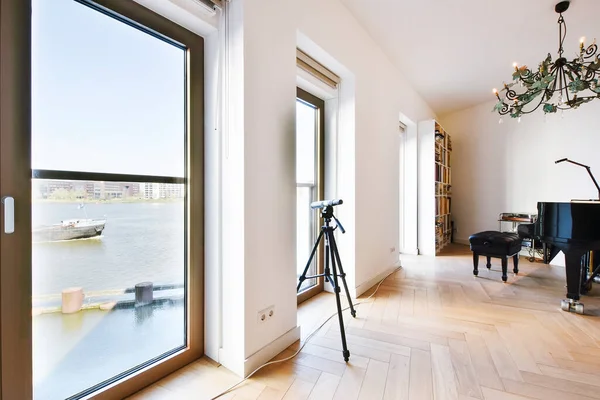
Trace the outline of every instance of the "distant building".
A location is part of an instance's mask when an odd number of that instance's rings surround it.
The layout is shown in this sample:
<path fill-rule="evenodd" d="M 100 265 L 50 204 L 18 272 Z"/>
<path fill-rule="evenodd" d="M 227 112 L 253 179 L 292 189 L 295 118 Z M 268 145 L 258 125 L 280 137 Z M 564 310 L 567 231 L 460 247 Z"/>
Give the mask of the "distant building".
<path fill-rule="evenodd" d="M 141 183 L 140 186 L 140 193 L 144 199 L 166 199 L 183 198 L 185 194 L 184 191 L 184 184 L 154 183 Z"/>
<path fill-rule="evenodd" d="M 68 192 L 72 191 L 74 187 L 72 181 L 68 181 L 44 180 L 36 179 L 33 182 L 33 193 L 34 197 L 42 198 L 47 199 L 51 197 L 56 191 L 61 189 Z"/>
<path fill-rule="evenodd" d="M 160 197 L 160 192 L 159 183 L 141 183 L 140 186 L 140 193 L 142 198 L 147 199 L 159 199 Z"/>
<path fill-rule="evenodd" d="M 131 197 L 138 198 L 140 198 L 140 184 L 138 183 L 131 183 Z"/>
<path fill-rule="evenodd" d="M 99 200 L 124 199 L 128 198 L 137 199 L 167 199 L 182 198 L 185 196 L 183 184 L 149 183 L 114 182 L 96 181 L 66 181 L 34 179 L 32 183 L 33 198 L 84 200 L 82 199 Z"/>
<path fill-rule="evenodd" d="M 70 190 L 75 192 L 75 196 L 79 199 L 89 199 L 93 198 L 94 192 L 94 186 L 93 182 L 81 181 L 72 181 Z"/>

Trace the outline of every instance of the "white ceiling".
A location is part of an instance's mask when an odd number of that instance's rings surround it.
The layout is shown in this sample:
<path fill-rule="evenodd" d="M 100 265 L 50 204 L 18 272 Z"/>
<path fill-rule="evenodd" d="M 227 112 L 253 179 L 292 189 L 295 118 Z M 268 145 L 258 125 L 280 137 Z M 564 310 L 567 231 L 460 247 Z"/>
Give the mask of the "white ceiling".
<path fill-rule="evenodd" d="M 494 99 L 491 88 L 501 87 L 503 81 L 510 81 L 514 62 L 535 67 L 550 53 L 555 60 L 558 47 L 558 15 L 553 11 L 557 0 L 341 0 L 428 103 L 436 114 L 440 115 Z M 580 36 L 586 36 L 589 42 L 596 36 L 600 44 L 600 0 L 572 0 L 569 10 L 563 14 L 568 30 L 564 45 L 566 58 L 573 58 L 578 50 Z"/>

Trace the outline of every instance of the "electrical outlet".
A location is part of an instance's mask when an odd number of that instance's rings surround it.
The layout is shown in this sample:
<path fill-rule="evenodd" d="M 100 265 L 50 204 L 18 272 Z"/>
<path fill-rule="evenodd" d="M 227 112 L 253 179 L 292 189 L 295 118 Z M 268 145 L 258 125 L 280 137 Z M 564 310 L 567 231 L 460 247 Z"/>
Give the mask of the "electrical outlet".
<path fill-rule="evenodd" d="M 267 318 L 266 314 L 261 312 L 259 312 L 257 317 L 259 325 L 261 323 L 262 323 L 266 322 Z"/>
<path fill-rule="evenodd" d="M 273 318 L 275 314 L 274 309 L 274 305 L 272 305 L 260 311 L 259 311 L 257 315 L 257 320 L 259 324 L 260 324 L 264 323 Z"/>

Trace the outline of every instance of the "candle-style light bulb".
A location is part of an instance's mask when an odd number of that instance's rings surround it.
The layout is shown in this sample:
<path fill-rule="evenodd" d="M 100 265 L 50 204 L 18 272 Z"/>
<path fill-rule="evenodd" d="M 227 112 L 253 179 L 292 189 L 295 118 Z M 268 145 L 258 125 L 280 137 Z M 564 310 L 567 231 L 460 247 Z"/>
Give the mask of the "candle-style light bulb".
<path fill-rule="evenodd" d="M 514 61 L 513 66 L 515 69 L 516 70 L 518 70 L 518 64 L 519 63 L 515 62 Z"/>
<path fill-rule="evenodd" d="M 586 37 L 585 39 L 585 37 L 581 37 L 580 40 L 580 49 L 583 50 Z"/>

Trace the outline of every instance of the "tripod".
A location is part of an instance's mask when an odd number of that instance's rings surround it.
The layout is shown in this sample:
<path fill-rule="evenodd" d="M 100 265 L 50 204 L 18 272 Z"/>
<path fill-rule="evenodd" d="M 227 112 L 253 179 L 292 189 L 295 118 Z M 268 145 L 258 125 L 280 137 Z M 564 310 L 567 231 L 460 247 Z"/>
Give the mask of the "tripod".
<path fill-rule="evenodd" d="M 334 216 L 332 204 L 322 207 L 321 216 L 324 220 L 324 224 L 321 228 L 319 235 L 315 243 L 305 268 L 302 274 L 299 278 L 299 282 L 297 286 L 297 291 L 299 291 L 302 284 L 306 279 L 311 279 L 320 277 L 324 277 L 333 287 L 336 298 L 338 316 L 342 341 L 343 355 L 345 361 L 349 360 L 350 353 L 347 347 L 340 296 L 340 287 L 338 283 L 338 276 L 342 280 L 350 308 L 352 317 L 356 317 L 356 312 L 353 306 L 345 278 L 346 275 L 343 270 L 337 246 L 333 232 L 338 226 L 343 234 L 345 231 L 338 219 Z M 325 264 L 324 273 L 311 276 L 306 275 L 320 242 L 323 237 L 325 237 Z M 330 226 L 332 218 L 336 221 L 337 227 Z M 330 257 L 332 270 L 329 267 Z M 337 269 L 339 267 L 339 274 Z"/>

